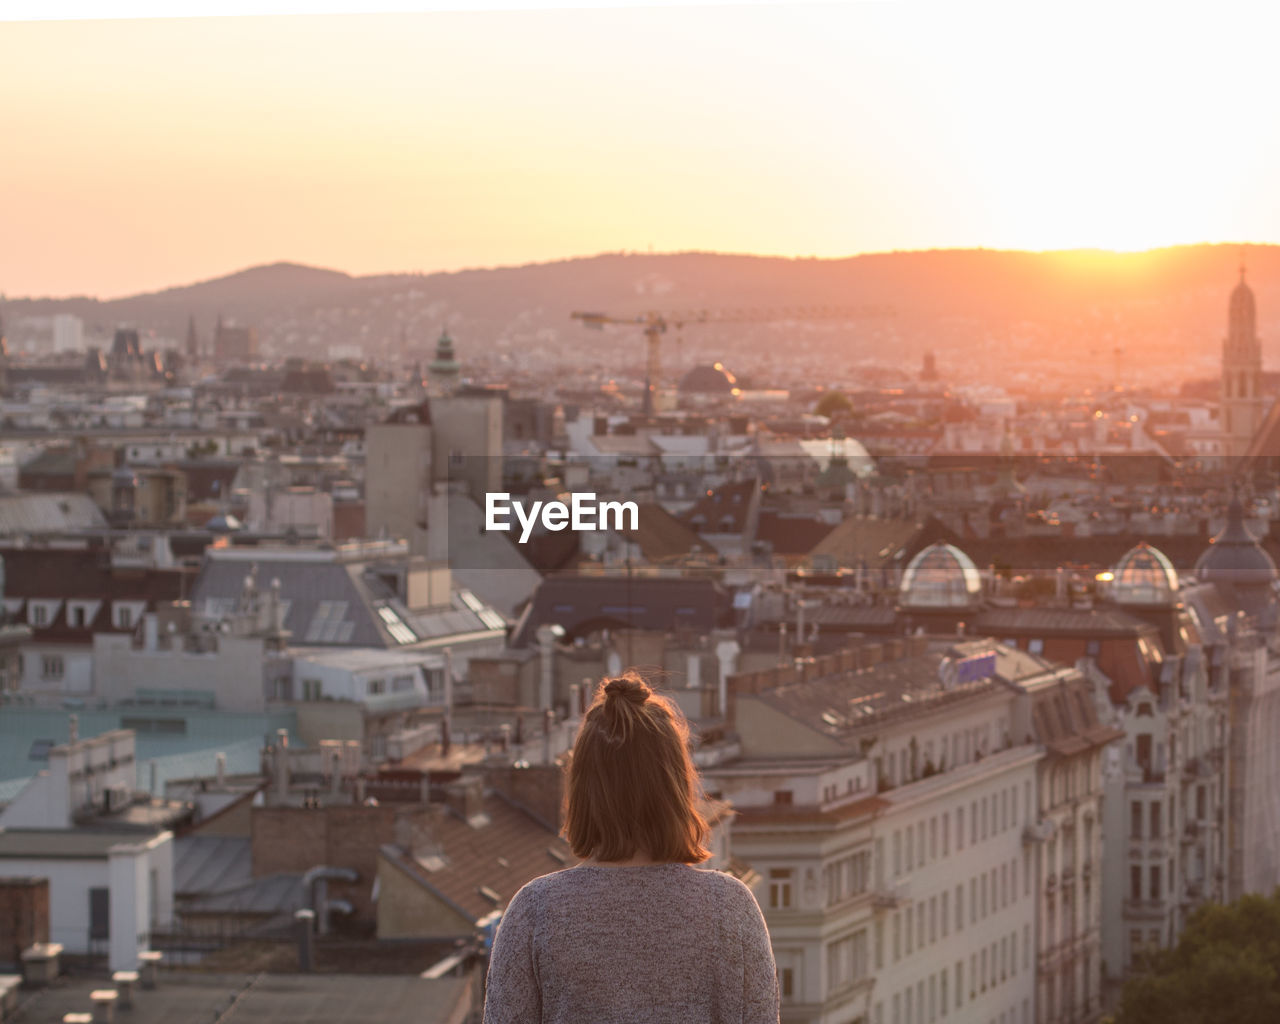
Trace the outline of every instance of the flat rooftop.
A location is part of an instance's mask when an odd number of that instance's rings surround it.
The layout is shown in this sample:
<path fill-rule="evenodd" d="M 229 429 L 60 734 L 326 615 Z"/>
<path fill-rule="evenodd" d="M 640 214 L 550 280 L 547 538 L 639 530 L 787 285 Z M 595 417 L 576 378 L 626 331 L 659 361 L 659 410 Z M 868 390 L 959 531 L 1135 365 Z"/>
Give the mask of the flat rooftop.
<path fill-rule="evenodd" d="M 135 1024 L 176 1024 L 221 1020 L 242 1024 L 259 1021 L 282 1024 L 360 1024 L 370 1021 L 388 1024 L 440 1024 L 465 1018 L 471 1002 L 474 982 L 469 978 L 424 979 L 415 975 L 383 976 L 319 974 L 207 974 L 172 972 L 162 969 L 156 990 L 135 990 L 132 1009 L 118 1011 L 116 1016 Z M 92 1012 L 91 991 L 111 987 L 104 977 L 63 977 L 47 990 L 22 990 L 13 1024 L 41 1024 L 61 1020 L 65 1013 Z"/>

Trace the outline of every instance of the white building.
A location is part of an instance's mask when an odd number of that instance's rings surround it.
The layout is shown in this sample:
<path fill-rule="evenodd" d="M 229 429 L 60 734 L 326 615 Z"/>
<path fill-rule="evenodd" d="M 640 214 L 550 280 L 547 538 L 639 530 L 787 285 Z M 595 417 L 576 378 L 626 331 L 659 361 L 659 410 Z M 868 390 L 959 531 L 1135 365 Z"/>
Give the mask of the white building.
<path fill-rule="evenodd" d="M 170 807 L 134 797 L 135 748 L 133 731 L 118 730 L 85 741 L 76 737 L 74 719 L 71 740 L 48 751 L 48 768 L 32 778 L 0 812 L 0 874 L 49 879 L 50 941 L 61 944 L 68 953 L 89 954 L 106 953 L 110 970 L 135 969 L 153 926 L 173 920 L 173 835 L 163 826 L 173 815 Z"/>
<path fill-rule="evenodd" d="M 987 642 L 959 644 L 930 654 L 922 637 L 856 650 L 730 680 L 732 719 L 743 757 L 705 768 L 706 785 L 735 806 L 734 851 L 763 877 L 762 902 L 778 962 L 784 1022 L 846 1022 L 861 1017 L 872 1024 L 913 1024 L 944 1019 L 1031 1024 L 1037 999 L 1036 882 L 1024 836 L 1025 825 L 1040 819 L 1038 771 L 1046 750 L 1033 738 L 1014 734 L 1021 682 L 1049 674 L 1044 662 Z"/>
<path fill-rule="evenodd" d="M 75 315 L 64 313 L 53 315 L 52 323 L 53 348 L 55 353 L 72 352 L 79 352 L 84 350 L 84 336 L 83 321 Z"/>
<path fill-rule="evenodd" d="M 1107 981 L 1120 982 L 1147 950 L 1174 945 L 1191 911 L 1204 902 L 1227 899 L 1224 823 L 1226 772 L 1228 675 L 1212 666 L 1201 634 L 1214 623 L 1202 623 L 1181 598 L 1179 579 L 1168 558 L 1145 543 L 1128 552 L 1116 565 L 1108 592 L 1117 605 L 1160 626 L 1160 650 L 1147 641 L 1134 653 L 1153 667 L 1145 682 L 1126 688 L 1104 677 L 1098 701 L 1124 735 L 1123 747 L 1109 754 L 1105 772 L 1103 892 L 1103 952 Z M 1230 619 L 1236 615 L 1213 594 L 1216 611 Z"/>

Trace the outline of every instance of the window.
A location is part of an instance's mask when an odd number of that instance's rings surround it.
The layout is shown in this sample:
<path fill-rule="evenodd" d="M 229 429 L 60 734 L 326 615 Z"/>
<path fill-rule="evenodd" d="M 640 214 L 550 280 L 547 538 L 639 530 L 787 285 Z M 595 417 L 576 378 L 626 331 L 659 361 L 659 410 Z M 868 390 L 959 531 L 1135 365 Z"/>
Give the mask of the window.
<path fill-rule="evenodd" d="M 793 872 L 788 868 L 774 868 L 769 870 L 769 907 L 775 909 L 789 909 L 792 904 L 792 882 Z"/>
<path fill-rule="evenodd" d="M 47 614 L 48 608 L 42 604 L 31 604 L 31 625 L 39 627 L 47 624 L 48 615 Z"/>
<path fill-rule="evenodd" d="M 319 701 L 321 698 L 321 680 L 313 678 L 309 678 L 302 681 L 303 701 Z"/>
<path fill-rule="evenodd" d="M 42 678 L 50 680 L 58 680 L 63 678 L 64 672 L 64 663 L 61 655 L 44 655 L 42 658 Z"/>
<path fill-rule="evenodd" d="M 1206 817 L 1206 787 L 1202 784 L 1197 786 L 1196 797 L 1196 818 L 1202 820 Z"/>
<path fill-rule="evenodd" d="M 385 681 L 382 679 L 369 679 L 366 685 L 367 695 L 372 696 L 381 695 L 385 689 Z"/>
<path fill-rule="evenodd" d="M 957 850 L 964 849 L 964 808 L 959 806 L 956 810 L 956 836 Z"/>
<path fill-rule="evenodd" d="M 955 927 L 957 932 L 963 930 L 964 925 L 963 906 L 963 885 L 957 885 L 955 891 Z"/>
<path fill-rule="evenodd" d="M 1151 838 L 1158 838 L 1162 835 L 1161 820 L 1161 803 L 1158 801 L 1152 803 L 1150 808 L 1151 830 Z"/>
<path fill-rule="evenodd" d="M 1130 833 L 1132 839 L 1138 839 L 1142 838 L 1142 823 L 1143 819 L 1141 802 L 1134 800 L 1131 804 L 1131 816 Z"/>
<path fill-rule="evenodd" d="M 89 938 L 93 940 L 105 940 L 109 938 L 110 903 L 109 888 L 90 888 L 88 892 L 89 898 Z"/>
<path fill-rule="evenodd" d="M 1161 880 L 1161 869 L 1159 865 L 1154 865 L 1150 867 L 1150 879 L 1149 898 L 1154 901 L 1158 900 L 1162 897 Z"/>
<path fill-rule="evenodd" d="M 954 968 L 955 974 L 955 1005 L 958 1010 L 961 1006 L 963 1001 L 963 961 L 957 961 Z"/>
<path fill-rule="evenodd" d="M 949 922 L 950 918 L 949 907 L 949 891 L 944 890 L 941 895 L 941 908 L 940 912 L 941 920 L 941 933 L 944 940 L 949 932 Z"/>
<path fill-rule="evenodd" d="M 1033 638 L 1028 641 L 1027 651 L 1034 655 L 1039 655 L 1043 654 L 1044 648 L 1044 640 L 1041 638 Z"/>
<path fill-rule="evenodd" d="M 789 999 L 793 997 L 794 993 L 793 969 L 789 967 L 778 968 L 778 979 L 780 995 L 782 999 Z"/>
<path fill-rule="evenodd" d="M 787 806 L 793 805 L 793 792 L 789 790 L 774 791 L 773 798 L 774 805 Z"/>
<path fill-rule="evenodd" d="M 1141 867 L 1138 865 L 1132 865 L 1130 871 L 1131 876 L 1130 881 L 1130 896 L 1131 900 L 1137 901 L 1141 900 Z"/>

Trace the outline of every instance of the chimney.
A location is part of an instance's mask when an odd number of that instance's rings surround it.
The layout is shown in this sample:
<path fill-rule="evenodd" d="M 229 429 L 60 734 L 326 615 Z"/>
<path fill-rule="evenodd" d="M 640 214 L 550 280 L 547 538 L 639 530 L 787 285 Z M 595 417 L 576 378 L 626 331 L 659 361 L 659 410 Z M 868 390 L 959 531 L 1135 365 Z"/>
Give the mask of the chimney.
<path fill-rule="evenodd" d="M 224 788 L 226 784 L 226 755 L 222 752 L 217 752 L 215 759 L 215 779 L 217 787 L 220 789 Z"/>
<path fill-rule="evenodd" d="M 290 780 L 290 773 L 287 730 L 281 728 L 277 733 L 277 741 L 274 749 L 273 768 L 277 800 L 282 802 L 286 800 L 288 796 Z"/>
<path fill-rule="evenodd" d="M 540 656 L 539 699 L 538 708 L 548 709 L 552 706 L 553 696 L 554 662 L 554 649 L 557 629 L 545 624 L 537 629 L 537 638 Z"/>
<path fill-rule="evenodd" d="M 143 646 L 146 651 L 156 651 L 158 644 L 158 627 L 157 618 L 154 613 L 149 613 L 143 616 L 143 631 L 144 637 Z"/>
<path fill-rule="evenodd" d="M 446 805 L 468 822 L 483 812 L 483 793 L 484 781 L 481 776 L 473 775 L 463 777 L 445 786 Z"/>
<path fill-rule="evenodd" d="M 342 755 L 340 750 L 335 749 L 328 751 L 330 778 L 330 797 L 336 800 L 341 794 L 342 772 Z"/>

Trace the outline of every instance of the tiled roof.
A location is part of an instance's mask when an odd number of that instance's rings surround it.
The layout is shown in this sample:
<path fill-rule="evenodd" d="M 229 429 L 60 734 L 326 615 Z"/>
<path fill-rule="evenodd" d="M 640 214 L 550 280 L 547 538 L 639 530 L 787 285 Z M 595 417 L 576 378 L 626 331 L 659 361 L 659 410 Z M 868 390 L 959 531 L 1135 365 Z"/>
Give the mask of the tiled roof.
<path fill-rule="evenodd" d="M 452 812 L 442 813 L 432 824 L 432 840 L 439 845 L 442 863 L 418 861 L 396 846 L 383 846 L 382 856 L 419 883 L 435 892 L 474 921 L 506 905 L 517 890 L 533 879 L 577 862 L 565 841 L 497 794 L 488 794 L 482 804 L 487 823 L 476 828 Z M 482 887 L 498 897 L 497 903 L 482 893 Z M 550 849 L 556 850 L 561 859 L 551 856 Z"/>
<path fill-rule="evenodd" d="M 1117 608 L 1091 608 L 1087 609 L 1034 607 L 1026 608 L 989 607 L 982 610 L 974 620 L 973 631 L 997 635 L 1014 632 L 1034 632 L 1038 634 L 1067 633 L 1097 637 L 1103 635 L 1135 636 L 1150 631 L 1151 627 L 1144 621 Z"/>
<path fill-rule="evenodd" d="M 972 696 L 988 692 L 997 684 L 990 678 L 944 688 L 939 675 L 943 654 L 934 652 L 878 663 L 867 668 L 783 686 L 761 692 L 756 698 L 778 711 L 839 742 L 850 739 L 869 726 L 883 723 L 887 717 L 899 717 L 925 707 L 932 708 L 965 700 Z"/>
<path fill-rule="evenodd" d="M 709 552 L 712 548 L 701 539 L 696 531 L 655 503 L 643 503 L 638 506 L 637 523 L 639 529 L 622 531 L 622 535 L 634 544 L 638 544 L 645 559 L 652 562 L 662 562 L 701 551 Z"/>
<path fill-rule="evenodd" d="M 661 631 L 685 628 L 705 633 L 721 625 L 728 609 L 728 595 L 715 581 L 706 578 L 631 576 L 626 575 L 592 576 L 563 574 L 544 579 L 521 619 L 511 640 L 511 647 L 522 647 L 534 643 L 537 630 L 542 624 L 559 624 L 571 635 L 606 626 L 628 626 L 639 629 Z"/>
<path fill-rule="evenodd" d="M 0 495 L 0 535 L 9 536 L 29 534 L 71 532 L 88 529 L 105 529 L 108 525 L 106 518 L 98 507 L 86 493 L 24 493 Z"/>
<path fill-rule="evenodd" d="M 915 521 L 864 516 L 851 516 L 842 521 L 817 542 L 810 550 L 811 557 L 817 559 L 825 556 L 839 566 L 854 568 L 861 563 L 870 568 L 889 566 L 905 566 L 909 559 L 930 541 L 924 537 L 924 524 Z"/>
<path fill-rule="evenodd" d="M 775 555 L 806 555 L 833 531 L 833 525 L 811 516 L 785 514 L 774 511 L 761 511 L 755 539 L 769 543 Z"/>
<path fill-rule="evenodd" d="M 1032 727 L 1037 741 L 1043 744 L 1053 753 L 1063 756 L 1069 756 L 1107 744 L 1124 736 L 1123 730 L 1112 728 L 1099 721 L 1088 683 L 1081 677 L 1038 690 L 1032 697 Z"/>

